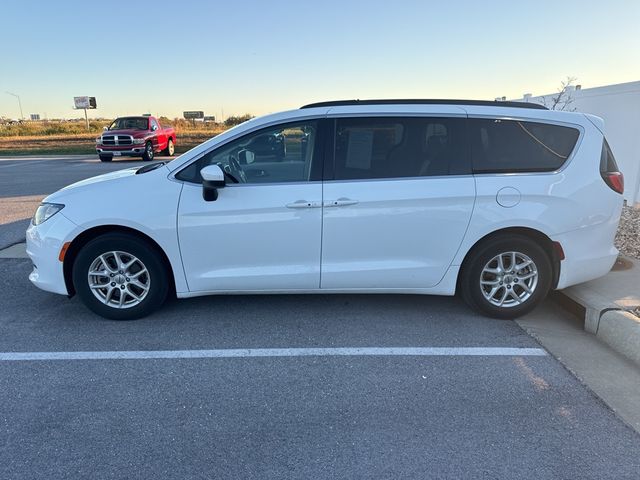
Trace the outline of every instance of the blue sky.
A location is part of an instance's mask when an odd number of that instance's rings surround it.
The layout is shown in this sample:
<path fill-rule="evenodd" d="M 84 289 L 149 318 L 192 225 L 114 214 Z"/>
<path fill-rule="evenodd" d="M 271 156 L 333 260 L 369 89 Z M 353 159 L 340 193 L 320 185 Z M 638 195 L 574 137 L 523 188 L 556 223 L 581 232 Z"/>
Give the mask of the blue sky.
<path fill-rule="evenodd" d="M 99 108 L 93 116 L 110 116 L 148 112 L 175 117 L 185 110 L 204 110 L 208 115 L 257 114 L 292 108 L 308 102 L 328 99 L 397 97 L 493 99 L 497 96 L 518 97 L 527 92 L 538 94 L 553 92 L 564 77 L 573 75 L 585 87 L 640 80 L 640 2 L 633 0 L 600 2 L 572 1 L 402 1 L 355 0 L 289 1 L 179 1 L 149 0 L 54 1 L 4 0 L 0 18 L 2 45 L 0 61 L 0 116 L 19 117 L 17 100 L 4 91 L 20 94 L 25 116 L 32 112 L 51 117 L 73 117 L 72 96 L 96 95 Z"/>

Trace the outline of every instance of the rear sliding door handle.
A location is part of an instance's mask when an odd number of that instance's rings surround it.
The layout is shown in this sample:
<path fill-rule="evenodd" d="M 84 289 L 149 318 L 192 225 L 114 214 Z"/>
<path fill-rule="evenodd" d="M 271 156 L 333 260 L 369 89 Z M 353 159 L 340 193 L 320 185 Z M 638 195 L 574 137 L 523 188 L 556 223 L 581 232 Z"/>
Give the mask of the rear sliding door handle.
<path fill-rule="evenodd" d="M 342 197 L 336 200 L 326 201 L 324 204 L 325 207 L 337 207 L 355 205 L 359 203 L 357 200 Z"/>

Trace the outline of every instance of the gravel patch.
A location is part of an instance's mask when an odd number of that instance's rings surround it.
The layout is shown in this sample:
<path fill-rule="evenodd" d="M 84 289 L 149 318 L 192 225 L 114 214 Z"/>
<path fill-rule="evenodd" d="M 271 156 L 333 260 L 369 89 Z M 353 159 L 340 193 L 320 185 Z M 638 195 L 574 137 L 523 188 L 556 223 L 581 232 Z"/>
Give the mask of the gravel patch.
<path fill-rule="evenodd" d="M 633 208 L 629 206 L 624 206 L 615 242 L 616 246 L 622 254 L 639 259 L 640 259 L 640 208 Z"/>

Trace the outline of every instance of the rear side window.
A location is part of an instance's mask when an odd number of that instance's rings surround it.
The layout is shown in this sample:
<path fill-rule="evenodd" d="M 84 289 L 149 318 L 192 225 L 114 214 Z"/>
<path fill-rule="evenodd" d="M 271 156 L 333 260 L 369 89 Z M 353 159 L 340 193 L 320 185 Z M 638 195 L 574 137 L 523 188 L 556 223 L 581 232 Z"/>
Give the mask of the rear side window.
<path fill-rule="evenodd" d="M 469 133 L 472 149 L 472 161 L 474 173 L 507 173 L 549 171 L 554 171 L 561 167 L 573 151 L 579 136 L 579 130 L 569 127 L 543 123 L 512 120 L 490 119 L 469 119 Z"/>
<path fill-rule="evenodd" d="M 337 180 L 415 177 L 470 173 L 468 149 L 465 139 L 465 119 L 457 118 L 394 118 L 359 118 L 337 119 L 336 124 L 334 176 Z"/>

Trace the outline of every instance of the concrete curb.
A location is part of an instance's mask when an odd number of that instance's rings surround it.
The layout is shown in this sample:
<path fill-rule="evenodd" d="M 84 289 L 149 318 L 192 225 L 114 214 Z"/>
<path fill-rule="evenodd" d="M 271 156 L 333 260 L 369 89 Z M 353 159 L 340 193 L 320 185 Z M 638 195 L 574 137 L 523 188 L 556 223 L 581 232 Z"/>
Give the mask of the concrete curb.
<path fill-rule="evenodd" d="M 582 295 L 578 292 L 569 289 L 555 292 L 556 300 L 565 308 L 584 320 L 584 330 L 594 335 L 599 340 L 606 344 L 618 353 L 626 357 L 640 367 L 640 318 L 628 309 L 615 304 L 596 294 L 588 296 Z"/>
<path fill-rule="evenodd" d="M 596 292 L 579 288 L 571 288 L 556 292 L 564 296 L 584 309 L 584 329 L 588 332 L 593 334 L 597 333 L 601 317 L 604 312 L 612 309 L 620 309 L 614 303 Z"/>
<path fill-rule="evenodd" d="M 640 366 L 640 318 L 629 312 L 622 310 L 609 310 L 602 313 L 599 321 L 599 325 L 596 333 L 596 337 L 624 356 Z"/>
<path fill-rule="evenodd" d="M 558 291 L 554 292 L 561 305 L 580 317 L 584 319 L 584 329 L 609 346 L 614 350 L 640 366 L 640 319 L 636 314 L 630 313 L 640 306 L 640 260 L 624 256 L 620 256 L 611 272 L 602 277 Z"/>

